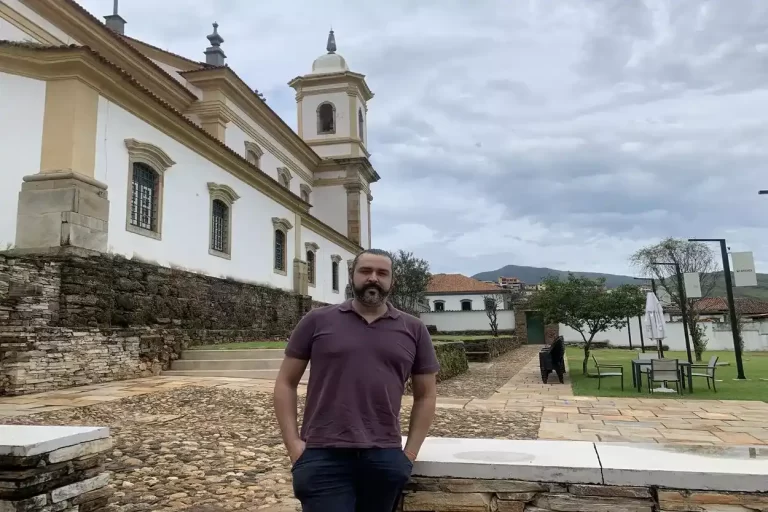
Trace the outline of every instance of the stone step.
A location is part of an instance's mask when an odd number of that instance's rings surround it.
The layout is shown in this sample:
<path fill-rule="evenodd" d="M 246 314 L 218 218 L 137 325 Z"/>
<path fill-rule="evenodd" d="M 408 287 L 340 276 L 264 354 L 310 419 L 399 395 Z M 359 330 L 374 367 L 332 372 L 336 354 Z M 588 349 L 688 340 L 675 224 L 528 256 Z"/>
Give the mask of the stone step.
<path fill-rule="evenodd" d="M 225 360 L 248 359 L 282 359 L 284 355 L 284 349 L 257 349 L 235 350 L 193 350 L 184 350 L 181 355 L 181 360 Z"/>
<path fill-rule="evenodd" d="M 214 359 L 210 360 L 190 359 L 182 359 L 176 360 L 171 363 L 171 370 L 272 370 L 279 370 L 283 359 Z"/>
<path fill-rule="evenodd" d="M 162 376 L 175 376 L 198 377 L 202 378 L 215 377 L 254 379 L 275 380 L 278 374 L 278 370 L 171 370 L 162 372 Z M 300 381 L 306 383 L 309 377 L 309 373 L 307 370 Z"/>

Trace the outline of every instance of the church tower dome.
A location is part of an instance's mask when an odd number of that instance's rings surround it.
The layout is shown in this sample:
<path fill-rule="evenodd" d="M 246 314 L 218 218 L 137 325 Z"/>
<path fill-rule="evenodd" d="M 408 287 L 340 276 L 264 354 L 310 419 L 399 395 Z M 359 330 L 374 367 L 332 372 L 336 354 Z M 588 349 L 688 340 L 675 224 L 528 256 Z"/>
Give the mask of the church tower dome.
<path fill-rule="evenodd" d="M 314 60 L 312 67 L 312 74 L 319 74 L 343 72 L 349 71 L 349 68 L 344 57 L 336 53 L 336 45 L 334 32 L 331 28 L 328 38 L 327 45 L 327 53 Z"/>

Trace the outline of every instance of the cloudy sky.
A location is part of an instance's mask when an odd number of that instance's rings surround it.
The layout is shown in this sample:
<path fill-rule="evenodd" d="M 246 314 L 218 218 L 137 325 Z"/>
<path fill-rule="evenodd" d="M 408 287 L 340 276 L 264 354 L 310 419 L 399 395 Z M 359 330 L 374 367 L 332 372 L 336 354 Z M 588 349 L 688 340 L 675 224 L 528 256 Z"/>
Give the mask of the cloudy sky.
<path fill-rule="evenodd" d="M 312 61 L 324 51 L 328 28 L 333 25 L 339 50 L 354 71 L 364 73 L 375 96 L 369 106 L 369 149 L 382 181 L 374 185 L 373 220 L 374 246 L 410 250 L 429 261 L 434 272 L 474 273 L 513 264 L 630 274 L 626 258 L 636 249 L 664 237 L 726 237 L 734 250 L 754 250 L 759 271 L 768 271 L 768 196 L 756 195 L 768 182 L 768 0 L 394 0 L 284 0 L 280 2 L 179 0 L 122 0 L 127 35 L 201 61 L 213 20 L 219 23 L 229 64 L 253 87 L 264 93 L 270 106 L 296 128 L 294 92 L 285 83 L 310 70 Z M 111 11 L 112 0 L 79 0 L 99 17 Z"/>

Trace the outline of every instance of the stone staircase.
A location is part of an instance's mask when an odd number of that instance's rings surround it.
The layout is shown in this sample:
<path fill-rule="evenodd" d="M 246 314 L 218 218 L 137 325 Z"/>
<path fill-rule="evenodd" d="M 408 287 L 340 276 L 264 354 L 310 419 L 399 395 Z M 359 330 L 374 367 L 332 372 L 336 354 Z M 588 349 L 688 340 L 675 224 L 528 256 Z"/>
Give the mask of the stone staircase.
<path fill-rule="evenodd" d="M 284 349 L 250 349 L 248 350 L 187 350 L 182 352 L 180 359 L 173 361 L 169 370 L 162 373 L 167 376 L 220 377 L 262 379 L 275 380 L 284 356 Z M 301 382 L 307 382 L 309 374 L 309 367 L 303 377 Z"/>

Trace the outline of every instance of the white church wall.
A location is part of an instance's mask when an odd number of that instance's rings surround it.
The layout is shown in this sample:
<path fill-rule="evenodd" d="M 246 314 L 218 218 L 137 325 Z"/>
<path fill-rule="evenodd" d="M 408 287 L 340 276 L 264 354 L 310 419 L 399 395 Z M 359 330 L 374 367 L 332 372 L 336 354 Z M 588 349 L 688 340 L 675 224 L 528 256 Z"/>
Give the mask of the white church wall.
<path fill-rule="evenodd" d="M 316 253 L 316 285 L 308 287 L 309 293 L 314 300 L 329 303 L 339 303 L 345 299 L 345 292 L 348 281 L 348 270 L 347 261 L 353 259 L 354 255 L 306 227 L 302 226 L 302 243 L 313 242 L 320 246 Z M 343 258 L 339 264 L 339 292 L 333 292 L 332 281 L 332 272 L 331 257 L 335 253 Z M 306 261 L 306 249 L 302 247 L 302 259 Z"/>
<path fill-rule="evenodd" d="M 27 6 L 23 4 L 21 0 L 3 0 L 1 2 L 27 19 L 61 41 L 66 45 L 79 45 L 80 43 L 49 21 L 38 14 Z"/>
<path fill-rule="evenodd" d="M 360 196 L 360 229 L 361 234 L 360 245 L 365 248 L 369 248 L 369 229 L 368 214 L 369 216 L 368 208 L 367 193 L 361 191 Z"/>
<path fill-rule="evenodd" d="M 156 65 L 165 71 L 185 87 L 191 92 L 196 95 L 198 99 L 202 99 L 203 94 L 201 89 L 189 83 L 180 73 L 181 70 L 170 65 L 154 59 L 149 59 Z"/>
<path fill-rule="evenodd" d="M 18 28 L 7 20 L 0 18 L 0 40 L 13 41 L 41 42 L 37 40 L 37 39 Z"/>
<path fill-rule="evenodd" d="M 96 157 L 96 179 L 107 183 L 110 202 L 109 249 L 113 252 L 131 257 L 136 256 L 168 266 L 177 266 L 211 275 L 253 282 L 266 283 L 284 289 L 292 289 L 292 256 L 294 252 L 294 234 L 290 231 L 287 237 L 287 275 L 276 274 L 273 270 L 273 232 L 272 217 L 286 218 L 295 225 L 295 214 L 177 141 L 105 99 L 99 98 L 98 139 Z M 124 142 L 127 137 L 154 144 L 161 148 L 177 163 L 165 172 L 161 241 L 126 231 L 129 172 L 128 152 Z M 210 224 L 210 198 L 207 182 L 230 185 L 240 197 L 232 206 L 231 260 L 209 254 Z"/>
<path fill-rule="evenodd" d="M 350 137 L 349 97 L 345 91 L 319 94 L 309 94 L 305 95 L 302 101 L 303 131 L 303 139 L 309 141 L 327 138 L 344 137 Z M 317 111 L 320 104 L 325 102 L 331 102 L 335 106 L 336 118 L 336 126 L 335 133 L 331 134 L 318 134 Z"/>
<path fill-rule="evenodd" d="M 340 144 L 316 145 L 312 146 L 313 150 L 320 156 L 324 158 L 327 157 L 332 157 L 342 155 L 347 155 L 351 154 L 352 150 L 352 143 L 338 143 Z"/>
<path fill-rule="evenodd" d="M 0 73 L 0 133 L 0 155 L 3 155 L 3 166 L 0 174 L 2 186 L 0 186 L 0 250 L 4 250 L 15 242 L 18 199 L 24 176 L 39 173 L 40 167 L 46 82 L 10 74 Z"/>
<path fill-rule="evenodd" d="M 340 185 L 333 186 L 320 186 L 313 189 L 311 201 L 313 205 L 311 214 L 345 236 L 347 235 L 347 205 L 346 190 Z"/>

